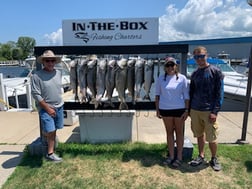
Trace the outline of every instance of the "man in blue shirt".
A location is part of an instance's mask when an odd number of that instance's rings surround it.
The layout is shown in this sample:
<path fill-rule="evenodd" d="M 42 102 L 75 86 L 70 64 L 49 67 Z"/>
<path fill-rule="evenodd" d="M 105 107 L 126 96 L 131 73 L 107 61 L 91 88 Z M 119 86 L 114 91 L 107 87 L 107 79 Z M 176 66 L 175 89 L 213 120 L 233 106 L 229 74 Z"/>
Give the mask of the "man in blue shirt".
<path fill-rule="evenodd" d="M 218 113 L 221 107 L 224 92 L 223 87 L 223 82 L 224 76 L 221 71 L 221 70 L 207 62 L 207 51 L 205 47 L 200 46 L 195 48 L 193 52 L 194 58 L 198 65 L 198 69 L 193 72 L 191 76 L 190 91 L 190 106 L 191 126 L 194 137 L 197 137 L 198 146 L 199 154 L 197 158 L 190 162 L 191 165 L 194 166 L 200 165 L 204 160 L 204 149 L 205 141 L 208 141 L 211 154 L 211 159 L 209 163 L 212 168 L 216 171 L 221 170 L 221 166 L 216 157 L 217 153 L 217 145 L 218 125 L 216 121 Z"/>

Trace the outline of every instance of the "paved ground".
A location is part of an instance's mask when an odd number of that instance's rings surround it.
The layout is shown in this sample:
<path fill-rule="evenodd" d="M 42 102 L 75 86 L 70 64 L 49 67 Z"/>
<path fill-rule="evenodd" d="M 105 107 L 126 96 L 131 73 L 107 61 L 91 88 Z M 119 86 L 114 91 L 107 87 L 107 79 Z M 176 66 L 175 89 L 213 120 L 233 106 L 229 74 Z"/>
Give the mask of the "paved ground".
<path fill-rule="evenodd" d="M 37 112 L 0 112 L 0 118 L 1 122 L 0 127 L 0 165 L 1 163 L 0 172 L 0 187 L 12 173 L 20 161 L 25 146 L 31 143 L 40 136 L 38 116 Z M 132 130 L 132 141 L 140 141 L 148 143 L 165 143 L 166 137 L 162 120 L 155 117 L 155 112 L 149 112 L 137 112 L 136 113 L 133 119 Z M 236 143 L 237 139 L 241 139 L 243 124 L 243 119 L 244 113 L 241 111 L 223 111 L 219 113 L 218 120 L 220 127 L 219 143 Z M 59 142 L 80 142 L 79 125 L 78 121 L 71 126 L 65 126 L 64 129 L 58 131 Z M 246 140 L 247 142 L 252 143 L 252 115 L 249 114 L 247 127 Z M 190 118 L 188 118 L 185 124 L 185 134 L 194 144 L 196 141 L 193 137 L 190 128 Z"/>

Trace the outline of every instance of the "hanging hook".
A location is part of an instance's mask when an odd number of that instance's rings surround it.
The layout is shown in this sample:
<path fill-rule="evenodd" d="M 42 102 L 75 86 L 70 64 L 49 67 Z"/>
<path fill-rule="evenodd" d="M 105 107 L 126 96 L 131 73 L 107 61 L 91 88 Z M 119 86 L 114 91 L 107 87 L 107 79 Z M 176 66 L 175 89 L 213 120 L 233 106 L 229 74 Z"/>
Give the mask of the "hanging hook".
<path fill-rule="evenodd" d="M 145 116 L 143 117 L 149 117 L 149 111 L 145 111 L 148 113 L 143 115 Z"/>
<path fill-rule="evenodd" d="M 140 117 L 140 111 L 136 111 L 136 117 Z"/>

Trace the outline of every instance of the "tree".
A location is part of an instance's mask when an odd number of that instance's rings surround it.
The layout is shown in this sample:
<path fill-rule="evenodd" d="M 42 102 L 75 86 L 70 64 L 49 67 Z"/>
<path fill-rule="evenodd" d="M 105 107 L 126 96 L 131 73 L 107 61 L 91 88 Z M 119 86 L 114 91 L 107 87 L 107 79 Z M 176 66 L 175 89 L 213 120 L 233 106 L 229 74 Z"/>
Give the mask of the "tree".
<path fill-rule="evenodd" d="M 13 48 L 12 51 L 12 58 L 15 60 L 21 60 L 23 55 L 23 52 L 21 48 Z"/>
<path fill-rule="evenodd" d="M 13 41 L 8 41 L 7 43 L 3 44 L 0 43 L 0 59 L 1 61 L 10 60 L 23 60 L 28 57 L 28 56 L 33 55 L 33 51 L 35 44 L 36 44 L 35 39 L 28 37 L 19 37 L 18 41 L 17 43 Z"/>
<path fill-rule="evenodd" d="M 10 49 L 16 48 L 17 45 L 16 42 L 12 41 L 8 41 L 7 44 L 12 48 Z"/>
<path fill-rule="evenodd" d="M 6 43 L 7 44 L 2 44 L 1 47 L 1 55 L 4 59 L 8 60 L 12 60 L 12 48 L 11 50 L 12 46 L 10 44 Z"/>
<path fill-rule="evenodd" d="M 23 60 L 27 57 L 33 54 L 33 50 L 35 45 L 36 45 L 36 42 L 34 38 L 28 37 L 20 37 L 18 38 L 17 47 L 18 47 L 22 49 L 23 53 L 21 60 L 22 58 Z"/>

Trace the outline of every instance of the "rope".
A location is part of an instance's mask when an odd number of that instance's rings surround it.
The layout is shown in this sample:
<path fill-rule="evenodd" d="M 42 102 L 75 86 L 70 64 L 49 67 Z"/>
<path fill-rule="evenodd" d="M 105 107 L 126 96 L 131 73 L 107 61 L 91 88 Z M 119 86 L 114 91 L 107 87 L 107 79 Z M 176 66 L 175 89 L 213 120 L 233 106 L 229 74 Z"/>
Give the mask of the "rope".
<path fill-rule="evenodd" d="M 1 103 L 8 107 L 9 108 L 16 108 L 14 107 L 13 107 L 7 104 L 4 100 L 0 98 L 0 103 Z"/>

